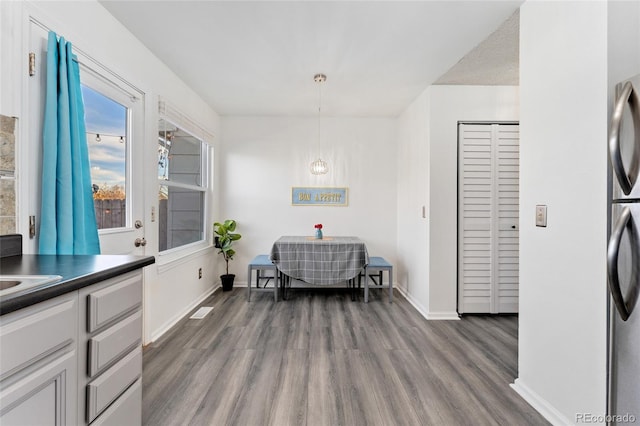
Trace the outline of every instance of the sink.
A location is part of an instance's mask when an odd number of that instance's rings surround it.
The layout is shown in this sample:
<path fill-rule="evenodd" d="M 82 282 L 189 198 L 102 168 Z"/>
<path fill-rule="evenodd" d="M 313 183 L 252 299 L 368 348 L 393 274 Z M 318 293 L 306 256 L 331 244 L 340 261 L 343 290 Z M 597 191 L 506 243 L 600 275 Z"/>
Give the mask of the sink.
<path fill-rule="evenodd" d="M 2 296 L 29 288 L 58 281 L 63 277 L 59 275 L 0 275 L 0 296 Z"/>
<path fill-rule="evenodd" d="M 17 280 L 0 280 L 0 291 L 3 290 L 5 290 L 18 285 L 21 284 L 21 281 Z"/>

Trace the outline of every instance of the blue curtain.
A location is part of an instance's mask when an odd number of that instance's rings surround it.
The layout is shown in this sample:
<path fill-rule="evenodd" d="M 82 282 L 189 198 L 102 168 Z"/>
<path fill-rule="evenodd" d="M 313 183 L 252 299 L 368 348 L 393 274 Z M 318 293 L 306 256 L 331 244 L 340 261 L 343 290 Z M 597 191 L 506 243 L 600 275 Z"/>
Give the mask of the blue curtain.
<path fill-rule="evenodd" d="M 43 143 L 42 209 L 41 213 L 39 247 L 39 254 L 100 254 L 100 248 L 93 199 L 88 151 L 84 118 L 84 106 L 82 98 L 78 63 L 72 51 L 72 45 L 62 37 L 58 38 L 54 32 L 49 32 L 48 40 L 46 90 Z"/>

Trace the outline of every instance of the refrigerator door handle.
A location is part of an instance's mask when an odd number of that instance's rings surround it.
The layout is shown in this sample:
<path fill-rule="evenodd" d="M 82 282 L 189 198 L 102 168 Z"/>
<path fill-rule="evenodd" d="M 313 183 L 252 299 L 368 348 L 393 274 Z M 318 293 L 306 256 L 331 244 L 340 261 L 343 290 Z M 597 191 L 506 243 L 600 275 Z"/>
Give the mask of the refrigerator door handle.
<path fill-rule="evenodd" d="M 608 144 L 612 166 L 620 186 L 625 195 L 629 195 L 636 181 L 640 167 L 640 110 L 639 106 L 640 102 L 638 94 L 631 83 L 628 81 L 623 84 L 615 103 L 611 121 Z M 628 173 L 625 169 L 620 148 L 620 133 L 624 110 L 628 103 L 633 120 L 634 132 L 634 141 L 633 152 Z"/>
<path fill-rule="evenodd" d="M 609 288 L 614 302 L 623 321 L 627 320 L 631 314 L 637 302 L 639 286 L 638 279 L 638 263 L 640 260 L 638 257 L 638 248 L 639 240 L 632 216 L 631 211 L 629 207 L 625 207 L 611 235 L 607 252 L 607 268 Z M 620 245 L 625 229 L 629 231 L 631 245 L 632 267 L 629 289 L 625 298 L 623 297 L 619 279 L 618 268 L 618 258 L 620 249 Z"/>

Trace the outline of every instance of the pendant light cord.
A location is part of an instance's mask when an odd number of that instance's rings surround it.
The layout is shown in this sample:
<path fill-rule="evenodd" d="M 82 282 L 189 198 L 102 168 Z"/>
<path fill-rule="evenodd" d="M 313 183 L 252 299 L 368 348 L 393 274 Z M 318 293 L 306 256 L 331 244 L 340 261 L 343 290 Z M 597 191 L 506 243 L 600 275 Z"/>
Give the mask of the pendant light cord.
<path fill-rule="evenodd" d="M 317 143 L 318 157 L 320 156 L 321 140 L 321 116 L 322 94 L 322 84 L 323 80 L 318 80 L 318 121 L 318 141 Z"/>
<path fill-rule="evenodd" d="M 311 164 L 311 174 L 317 175 L 326 174 L 328 170 L 326 162 L 322 160 L 320 155 L 321 141 L 321 122 L 322 100 L 322 91 L 321 84 L 326 81 L 326 75 L 322 74 L 317 74 L 314 76 L 314 80 L 318 85 L 318 106 L 317 129 L 318 134 L 317 147 L 317 155 L 316 159 Z"/>

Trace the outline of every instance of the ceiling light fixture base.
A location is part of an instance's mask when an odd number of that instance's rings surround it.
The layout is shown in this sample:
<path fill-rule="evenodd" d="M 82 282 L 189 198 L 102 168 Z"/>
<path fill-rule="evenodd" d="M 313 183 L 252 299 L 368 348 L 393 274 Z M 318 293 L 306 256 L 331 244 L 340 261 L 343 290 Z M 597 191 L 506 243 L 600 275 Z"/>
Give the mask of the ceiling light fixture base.
<path fill-rule="evenodd" d="M 314 75 L 314 81 L 317 83 L 322 83 L 326 81 L 326 75 L 321 73 L 317 73 L 319 74 Z"/>

